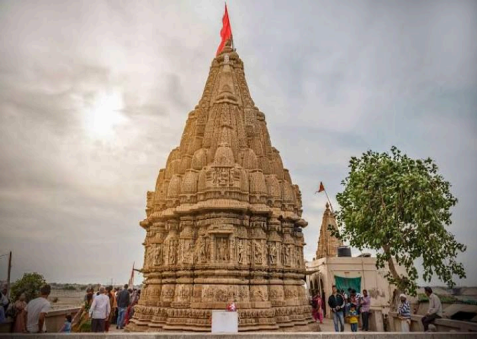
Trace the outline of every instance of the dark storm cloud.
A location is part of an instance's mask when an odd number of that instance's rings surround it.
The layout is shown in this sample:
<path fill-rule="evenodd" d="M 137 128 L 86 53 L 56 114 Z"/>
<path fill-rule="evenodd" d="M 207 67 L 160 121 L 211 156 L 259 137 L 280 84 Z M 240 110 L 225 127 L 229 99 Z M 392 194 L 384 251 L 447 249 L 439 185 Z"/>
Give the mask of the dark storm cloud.
<path fill-rule="evenodd" d="M 219 39 L 223 1 L 147 1 L 127 2 L 1 1 L 0 6 L 0 250 L 14 249 L 14 279 L 26 271 L 37 270 L 53 281 L 93 281 L 126 280 L 133 260 L 139 267 L 142 262 L 144 233 L 137 224 L 144 215 L 146 191 L 153 189 L 156 178 L 171 149 L 177 146 L 187 115 L 199 101 Z M 391 1 L 380 3 L 373 1 L 232 1 L 228 3 L 236 48 L 244 61 L 249 86 L 255 103 L 265 113 L 273 144 L 280 150 L 285 165 L 303 192 L 304 216 L 310 223 L 306 231 L 306 258 L 311 259 L 315 253 L 325 200 L 311 188 L 323 181 L 332 197 L 341 190 L 340 183 L 347 173 L 348 159 L 367 150 L 386 151 L 394 144 L 413 157 L 435 159 L 460 202 L 454 211 L 452 231 L 460 242 L 475 238 L 476 163 L 477 43 L 473 35 L 477 28 L 477 4 L 472 1 Z M 477 284 L 476 250 L 470 246 L 462 258 L 470 278 L 460 283 Z M 0 265 L 0 278 L 4 276 L 4 265 Z"/>

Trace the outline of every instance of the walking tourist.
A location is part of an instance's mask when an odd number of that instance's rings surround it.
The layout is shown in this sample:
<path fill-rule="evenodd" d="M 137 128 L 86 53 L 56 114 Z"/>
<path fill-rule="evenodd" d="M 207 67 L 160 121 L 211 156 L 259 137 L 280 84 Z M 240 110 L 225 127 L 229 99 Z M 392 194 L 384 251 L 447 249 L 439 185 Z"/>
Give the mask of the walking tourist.
<path fill-rule="evenodd" d="M 14 310 L 15 314 L 14 319 L 14 323 L 13 332 L 16 333 L 25 333 L 26 331 L 26 324 L 25 320 L 26 316 L 26 312 L 25 310 L 27 305 L 26 300 L 26 296 L 23 292 L 19 298 L 14 304 Z"/>
<path fill-rule="evenodd" d="M 91 326 L 92 332 L 105 332 L 105 322 L 109 315 L 111 310 L 109 297 L 105 293 L 105 289 L 102 285 L 99 290 L 99 294 L 94 299 L 89 312 L 91 319 Z"/>
<path fill-rule="evenodd" d="M 130 304 L 130 297 L 127 284 L 125 284 L 123 290 L 118 293 L 117 298 L 118 311 L 117 324 L 116 328 L 123 329 L 124 325 L 124 319 L 125 313 L 127 309 Z"/>
<path fill-rule="evenodd" d="M 369 331 L 369 317 L 370 313 L 371 299 L 366 289 L 364 289 L 363 292 L 363 296 L 359 299 L 360 311 L 362 319 L 362 330 L 365 331 Z"/>
<path fill-rule="evenodd" d="M 316 294 L 314 298 L 312 300 L 312 304 L 313 312 L 312 314 L 315 322 L 320 321 L 320 324 L 324 323 L 323 322 L 323 303 L 322 299 L 319 294 Z"/>
<path fill-rule="evenodd" d="M 89 311 L 93 302 L 93 298 L 94 292 L 92 287 L 89 287 L 86 291 L 86 295 L 85 295 L 83 304 L 80 310 L 76 314 L 72 322 L 72 332 L 91 332 L 91 319 L 89 313 Z"/>
<path fill-rule="evenodd" d="M 335 332 L 344 332 L 344 318 L 343 311 L 345 304 L 344 300 L 342 295 L 338 293 L 338 290 L 334 284 L 332 287 L 332 295 L 328 299 L 328 304 L 330 309 L 333 313 L 333 320 Z M 338 322 L 339 324 L 340 327 L 338 327 Z"/>
<path fill-rule="evenodd" d="M 424 327 L 424 331 L 429 331 L 429 324 L 433 323 L 435 320 L 442 317 L 442 306 L 439 297 L 435 294 L 433 292 L 431 287 L 425 287 L 425 294 L 428 296 L 429 300 L 429 306 L 428 310 L 426 314 L 422 319 L 422 323 Z"/>
<path fill-rule="evenodd" d="M 40 296 L 30 301 L 27 305 L 25 310 L 27 315 L 26 329 L 30 333 L 41 333 L 46 332 L 46 325 L 45 318 L 51 307 L 50 303 L 47 299 L 51 292 L 51 286 L 47 284 L 41 287 L 40 292 Z"/>
<path fill-rule="evenodd" d="M 405 294 L 400 294 L 400 300 L 401 302 L 397 309 L 398 317 L 401 322 L 401 332 L 410 332 L 411 316 L 411 312 L 410 305 Z"/>
<path fill-rule="evenodd" d="M 358 313 L 355 304 L 350 304 L 350 309 L 348 315 L 349 322 L 351 326 L 351 331 L 353 332 L 357 332 L 358 326 Z"/>

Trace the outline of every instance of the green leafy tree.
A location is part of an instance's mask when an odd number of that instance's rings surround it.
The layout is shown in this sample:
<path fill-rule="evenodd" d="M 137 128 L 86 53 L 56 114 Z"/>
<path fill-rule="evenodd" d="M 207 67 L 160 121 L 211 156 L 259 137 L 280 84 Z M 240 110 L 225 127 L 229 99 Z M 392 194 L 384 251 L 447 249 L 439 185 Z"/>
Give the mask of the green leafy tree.
<path fill-rule="evenodd" d="M 416 259 L 421 258 L 423 266 L 423 279 L 428 282 L 435 275 L 449 286 L 454 286 L 453 277 L 465 278 L 466 274 L 463 265 L 455 260 L 458 254 L 466 250 L 466 246 L 456 241 L 453 235 L 446 230 L 446 226 L 451 225 L 451 207 L 456 206 L 457 200 L 450 192 L 451 185 L 438 173 L 438 168 L 432 159 L 414 160 L 402 154 L 396 147 L 392 147 L 391 154 L 368 151 L 359 158 L 352 157 L 349 164 L 350 172 L 342 183 L 345 188 L 342 193 L 337 194 L 337 200 L 341 208 L 337 213 L 338 230 L 330 229 L 334 235 L 361 250 L 365 248 L 377 250 L 377 268 L 384 268 L 387 262 L 389 269 L 386 278 L 400 290 L 416 295 L 418 272 L 415 266 Z M 395 263 L 405 268 L 406 274 L 401 276 L 396 269 Z"/>
<path fill-rule="evenodd" d="M 25 273 L 22 278 L 18 280 L 12 285 L 11 290 L 11 296 L 13 301 L 17 300 L 22 293 L 25 293 L 27 301 L 36 298 L 39 294 L 40 289 L 46 282 L 43 276 L 37 273 Z"/>

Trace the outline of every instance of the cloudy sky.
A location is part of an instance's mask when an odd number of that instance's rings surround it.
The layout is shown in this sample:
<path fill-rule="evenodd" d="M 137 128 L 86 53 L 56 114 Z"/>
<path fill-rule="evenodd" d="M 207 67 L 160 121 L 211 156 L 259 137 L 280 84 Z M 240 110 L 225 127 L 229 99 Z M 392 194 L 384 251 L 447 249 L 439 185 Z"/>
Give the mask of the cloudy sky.
<path fill-rule="evenodd" d="M 0 0 L 0 255 L 13 250 L 13 280 L 25 272 L 40 271 L 51 282 L 126 282 L 133 262 L 142 266 L 144 231 L 137 225 L 144 217 L 146 191 L 153 189 L 159 168 L 164 167 L 169 151 L 178 145 L 187 115 L 198 102 L 218 44 L 224 1 L 42 1 Z M 340 181 L 346 176 L 348 159 L 367 150 L 388 151 L 393 144 L 412 157 L 433 157 L 458 199 L 450 231 L 469 248 L 461 257 L 469 276 L 459 284 L 476 285 L 477 187 L 477 1 L 232 1 L 228 2 L 236 48 L 245 64 L 247 78 L 255 103 L 266 115 L 272 141 L 303 193 L 304 217 L 308 220 L 306 258 L 313 258 L 326 197 L 313 193 L 321 180 L 332 197 L 341 190 Z M 6 257 L 0 258 L 0 280 L 6 278 Z"/>

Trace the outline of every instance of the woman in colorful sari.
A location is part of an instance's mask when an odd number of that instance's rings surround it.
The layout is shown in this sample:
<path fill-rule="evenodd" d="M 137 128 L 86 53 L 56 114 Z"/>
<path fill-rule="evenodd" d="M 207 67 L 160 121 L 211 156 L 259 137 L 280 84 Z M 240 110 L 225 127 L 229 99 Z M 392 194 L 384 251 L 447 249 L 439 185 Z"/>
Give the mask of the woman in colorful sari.
<path fill-rule="evenodd" d="M 319 294 L 316 294 L 312 301 L 313 313 L 313 318 L 315 322 L 319 320 L 321 325 L 323 322 L 323 316 L 322 299 Z"/>
<path fill-rule="evenodd" d="M 25 320 L 26 318 L 25 309 L 27 304 L 26 301 L 26 297 L 24 293 L 22 293 L 19 298 L 15 303 L 14 305 L 15 311 L 15 318 L 13 332 L 16 333 L 26 333 L 26 324 Z"/>
<path fill-rule="evenodd" d="M 83 304 L 81 308 L 77 313 L 72 321 L 71 332 L 91 332 L 91 319 L 89 315 L 89 311 L 91 306 L 93 302 L 93 288 L 88 288 L 85 296 Z"/>
<path fill-rule="evenodd" d="M 132 301 L 131 304 L 128 306 L 125 317 L 124 324 L 125 325 L 127 325 L 132 318 L 134 314 L 134 306 L 138 303 L 140 296 L 141 291 L 139 290 L 134 290 L 131 297 Z"/>

